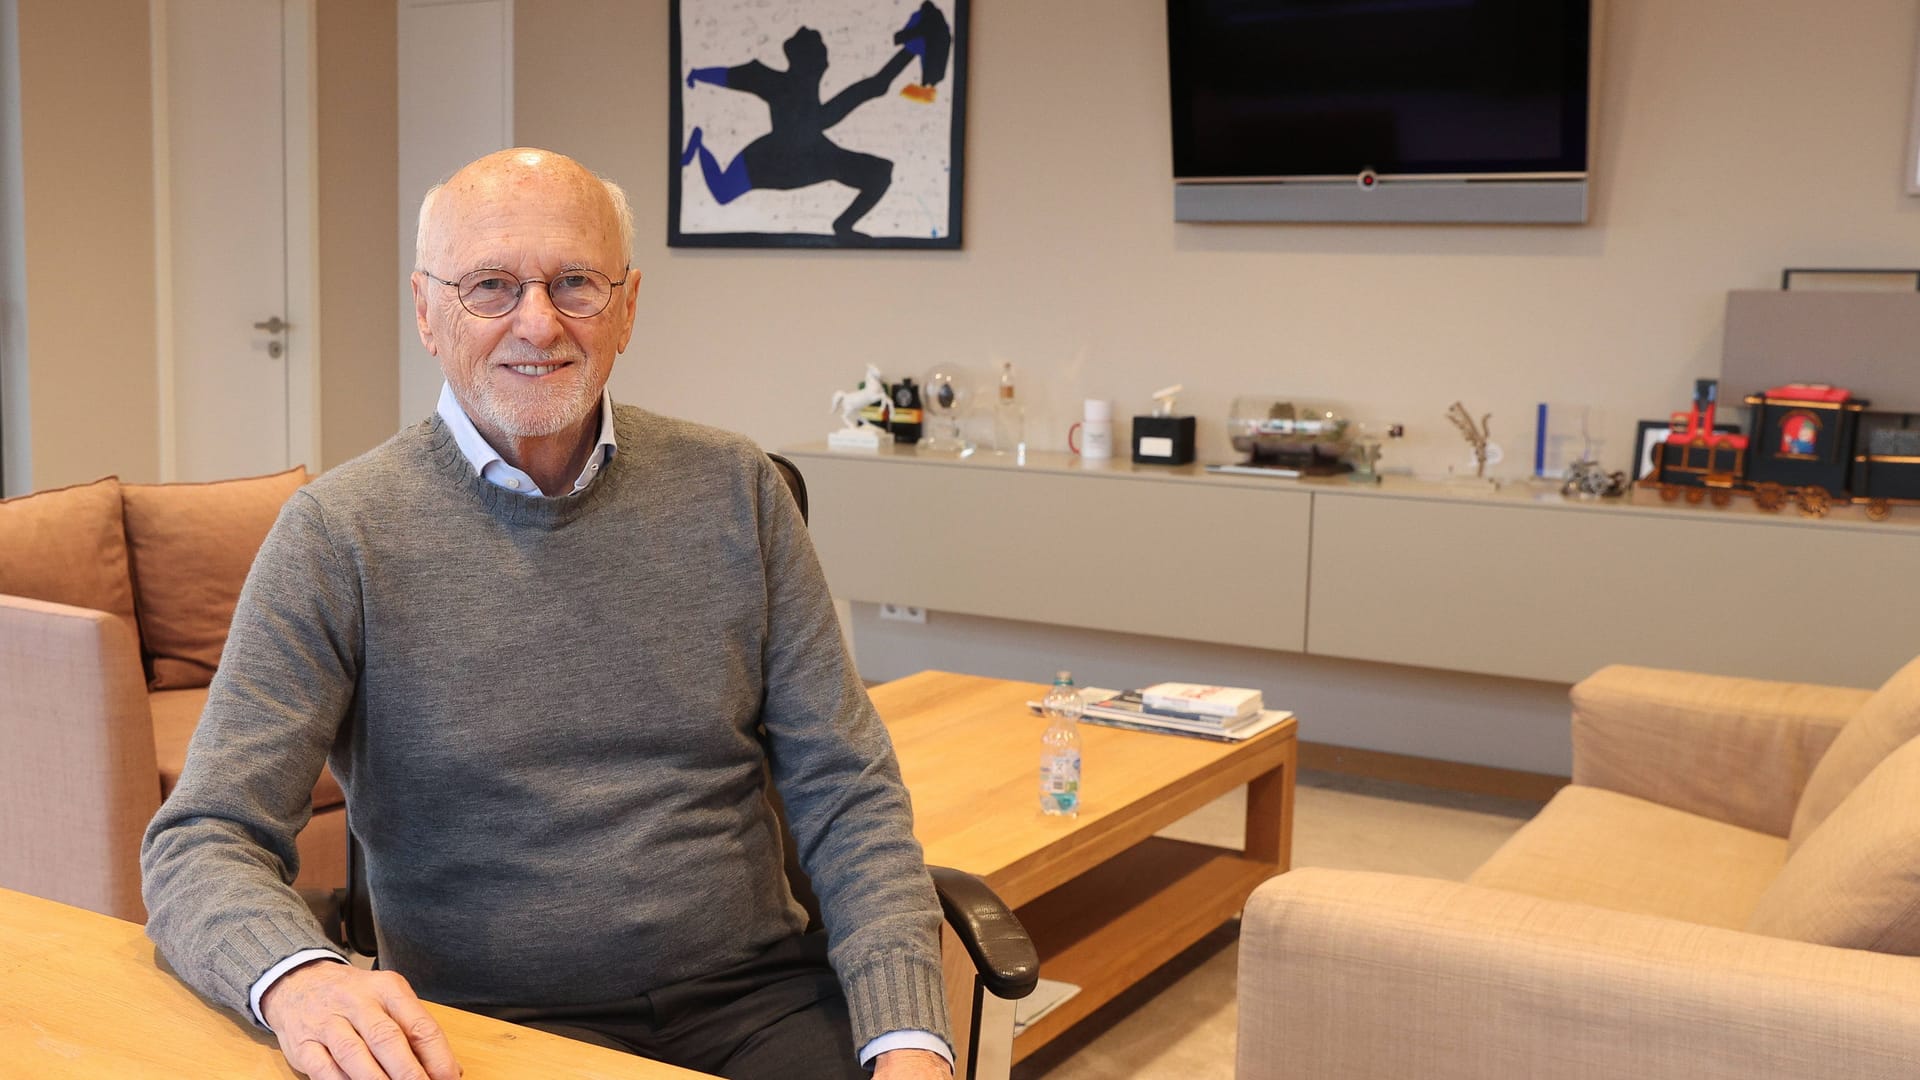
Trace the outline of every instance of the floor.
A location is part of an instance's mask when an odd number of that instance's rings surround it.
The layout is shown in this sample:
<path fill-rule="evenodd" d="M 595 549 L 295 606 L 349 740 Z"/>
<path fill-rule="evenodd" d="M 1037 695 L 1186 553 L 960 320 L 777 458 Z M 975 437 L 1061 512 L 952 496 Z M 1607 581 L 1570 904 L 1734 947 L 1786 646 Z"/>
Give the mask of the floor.
<path fill-rule="evenodd" d="M 1237 923 L 1230 922 L 1012 1070 L 1013 1080 L 1231 1080 L 1234 1062 Z M 1418 786 L 1305 771 L 1298 780 L 1293 865 L 1396 872 L 1462 880 L 1539 808 L 1539 803 L 1439 791 Z M 1241 843 L 1245 792 L 1233 793 L 1183 820 L 1162 835 L 1235 847 Z"/>

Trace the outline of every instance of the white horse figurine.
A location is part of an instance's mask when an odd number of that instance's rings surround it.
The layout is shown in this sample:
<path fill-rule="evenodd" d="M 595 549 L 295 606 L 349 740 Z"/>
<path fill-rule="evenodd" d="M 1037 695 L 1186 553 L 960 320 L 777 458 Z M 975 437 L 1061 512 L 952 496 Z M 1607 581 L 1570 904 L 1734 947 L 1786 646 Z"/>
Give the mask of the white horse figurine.
<path fill-rule="evenodd" d="M 886 402 L 888 397 L 883 378 L 876 365 L 869 363 L 866 367 L 865 379 L 853 390 L 836 390 L 832 395 L 831 408 L 840 414 L 844 429 L 851 430 L 860 427 L 864 422 L 860 415 L 865 408 Z"/>

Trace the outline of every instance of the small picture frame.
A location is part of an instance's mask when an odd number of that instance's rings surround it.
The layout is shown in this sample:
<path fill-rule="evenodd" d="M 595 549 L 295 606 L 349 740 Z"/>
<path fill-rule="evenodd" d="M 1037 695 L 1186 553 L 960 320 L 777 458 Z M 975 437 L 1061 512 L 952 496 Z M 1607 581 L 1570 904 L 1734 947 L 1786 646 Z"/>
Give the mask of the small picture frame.
<path fill-rule="evenodd" d="M 1666 440 L 1671 430 L 1671 420 L 1642 420 L 1637 423 L 1635 443 L 1637 468 L 1634 479 L 1646 479 L 1654 472 L 1656 464 L 1655 457 L 1655 447 Z M 1738 423 L 1716 423 L 1713 430 L 1718 433 L 1737 434 L 1742 430 Z"/>

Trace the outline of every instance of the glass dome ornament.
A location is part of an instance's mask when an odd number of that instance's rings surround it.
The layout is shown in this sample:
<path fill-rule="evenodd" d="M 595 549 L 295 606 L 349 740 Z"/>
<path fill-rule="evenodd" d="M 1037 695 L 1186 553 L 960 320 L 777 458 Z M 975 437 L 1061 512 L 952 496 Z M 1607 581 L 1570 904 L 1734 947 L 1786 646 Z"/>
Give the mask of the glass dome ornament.
<path fill-rule="evenodd" d="M 975 447 L 962 436 L 962 422 L 972 394 L 962 375 L 947 369 L 935 369 L 925 376 L 923 391 L 923 406 L 930 435 L 920 446 L 921 452 L 958 454 L 964 456 L 970 453 Z"/>

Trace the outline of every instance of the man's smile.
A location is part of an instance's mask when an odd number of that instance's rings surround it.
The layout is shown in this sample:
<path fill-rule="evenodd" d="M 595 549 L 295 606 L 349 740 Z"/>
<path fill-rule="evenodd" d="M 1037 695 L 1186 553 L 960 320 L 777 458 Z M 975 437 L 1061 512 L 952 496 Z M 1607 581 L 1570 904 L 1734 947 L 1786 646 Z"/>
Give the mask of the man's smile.
<path fill-rule="evenodd" d="M 570 366 L 572 361 L 564 361 L 534 364 L 516 364 L 502 365 L 508 370 L 524 376 L 537 378 L 545 376 Z"/>

